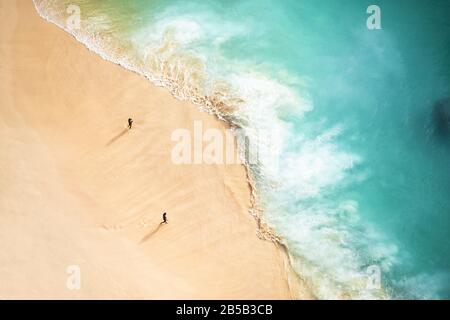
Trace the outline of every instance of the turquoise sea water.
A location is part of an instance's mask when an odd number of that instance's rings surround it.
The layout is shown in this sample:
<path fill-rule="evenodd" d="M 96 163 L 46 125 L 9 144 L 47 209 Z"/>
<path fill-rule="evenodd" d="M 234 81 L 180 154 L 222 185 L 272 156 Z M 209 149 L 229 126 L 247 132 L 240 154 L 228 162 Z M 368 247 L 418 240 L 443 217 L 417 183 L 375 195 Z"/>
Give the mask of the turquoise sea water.
<path fill-rule="evenodd" d="M 40 13 L 65 28 L 68 4 L 77 4 L 81 10 L 81 29 L 71 30 L 80 40 L 105 57 L 146 75 L 154 82 L 165 86 L 181 99 L 199 95 L 219 97 L 235 110 L 221 109 L 223 117 L 237 126 L 263 150 L 259 163 L 250 167 L 255 180 L 259 201 L 269 224 L 285 239 L 297 271 L 307 282 L 319 298 L 450 298 L 450 132 L 450 103 L 445 101 L 450 95 L 450 1 L 431 1 L 399 0 L 394 1 L 232 0 L 215 1 L 155 0 L 102 1 L 90 0 L 52 1 L 35 0 Z M 381 8 L 381 30 L 368 30 L 366 9 L 373 3 Z M 374 271 L 380 270 L 382 288 L 370 285 Z M 268 131 L 272 140 L 262 139 Z"/>

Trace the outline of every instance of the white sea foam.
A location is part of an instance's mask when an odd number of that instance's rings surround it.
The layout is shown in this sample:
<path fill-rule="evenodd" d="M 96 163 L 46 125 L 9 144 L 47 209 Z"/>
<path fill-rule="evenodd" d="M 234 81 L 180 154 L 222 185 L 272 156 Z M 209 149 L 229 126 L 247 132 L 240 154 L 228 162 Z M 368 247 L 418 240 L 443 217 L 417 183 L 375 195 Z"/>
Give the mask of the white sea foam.
<path fill-rule="evenodd" d="M 404 278 L 396 282 L 397 286 L 403 289 L 402 291 L 409 294 L 405 297 L 401 297 L 399 298 L 420 299 L 430 300 L 435 299 L 440 299 L 440 292 L 446 289 L 446 284 L 448 284 L 450 280 L 450 274 L 445 272 L 434 274 L 432 275 L 424 273 L 417 275 L 413 277 Z"/>

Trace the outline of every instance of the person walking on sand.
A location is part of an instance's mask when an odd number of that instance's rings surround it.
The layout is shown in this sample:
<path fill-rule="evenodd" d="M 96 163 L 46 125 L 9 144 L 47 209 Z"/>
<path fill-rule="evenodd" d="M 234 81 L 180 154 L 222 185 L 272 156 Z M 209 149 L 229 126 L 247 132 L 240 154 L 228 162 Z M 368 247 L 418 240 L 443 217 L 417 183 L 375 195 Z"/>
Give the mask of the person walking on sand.
<path fill-rule="evenodd" d="M 130 118 L 128 120 L 128 128 L 131 129 L 132 128 L 133 120 L 134 119 Z"/>
<path fill-rule="evenodd" d="M 167 218 L 166 215 L 167 215 L 166 212 L 164 212 L 162 218 L 163 216 L 163 222 L 160 224 L 168 224 Z"/>

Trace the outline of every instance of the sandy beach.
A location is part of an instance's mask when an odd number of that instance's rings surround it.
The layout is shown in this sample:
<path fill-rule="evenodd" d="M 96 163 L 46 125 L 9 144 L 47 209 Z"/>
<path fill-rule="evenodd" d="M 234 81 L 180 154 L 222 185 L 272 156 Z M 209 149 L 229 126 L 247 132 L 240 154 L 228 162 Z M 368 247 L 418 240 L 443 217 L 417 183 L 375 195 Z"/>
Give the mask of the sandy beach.
<path fill-rule="evenodd" d="M 0 240 L 0 298 L 117 299 L 183 299 L 293 299 L 310 297 L 290 267 L 282 246 L 257 238 L 257 223 L 249 213 L 250 191 L 243 165 L 175 165 L 170 158 L 174 143 L 170 133 L 179 128 L 193 129 L 194 121 L 201 121 L 204 128 L 228 129 L 226 124 L 205 113 L 200 112 L 196 106 L 176 100 L 164 89 L 155 87 L 142 77 L 104 60 L 84 47 L 67 33 L 39 17 L 31 0 L 0 1 L 1 28 L 0 59 Z M 67 288 L 69 266 L 79 266 L 81 283 L 80 290 Z M 130 116 L 135 120 L 133 130 L 127 130 L 126 122 Z M 169 224 L 160 225 L 162 212 L 167 212 Z"/>

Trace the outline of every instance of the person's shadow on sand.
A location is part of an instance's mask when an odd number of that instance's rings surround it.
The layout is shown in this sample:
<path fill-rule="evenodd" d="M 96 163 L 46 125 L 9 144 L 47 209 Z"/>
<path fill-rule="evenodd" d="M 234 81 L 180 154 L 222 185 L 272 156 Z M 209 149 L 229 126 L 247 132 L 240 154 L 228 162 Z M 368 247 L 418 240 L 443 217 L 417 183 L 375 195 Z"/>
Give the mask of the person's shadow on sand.
<path fill-rule="evenodd" d="M 106 146 L 110 146 L 112 144 L 120 138 L 128 131 L 129 131 L 128 129 L 124 129 L 124 130 L 110 140 L 106 145 Z"/>
<path fill-rule="evenodd" d="M 140 244 L 141 244 L 148 240 L 155 234 L 156 234 L 164 223 L 162 221 L 157 227 L 143 238 L 140 242 Z"/>

